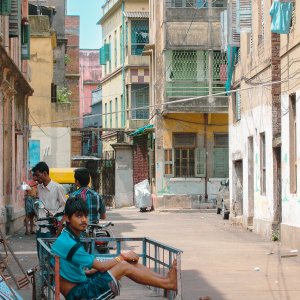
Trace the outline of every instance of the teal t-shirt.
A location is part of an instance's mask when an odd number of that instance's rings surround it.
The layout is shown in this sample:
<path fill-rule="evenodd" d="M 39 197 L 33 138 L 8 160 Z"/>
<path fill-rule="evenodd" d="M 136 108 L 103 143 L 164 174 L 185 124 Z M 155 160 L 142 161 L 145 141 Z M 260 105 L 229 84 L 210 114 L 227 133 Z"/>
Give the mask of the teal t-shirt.
<path fill-rule="evenodd" d="M 77 249 L 70 262 L 66 259 L 69 252 L 74 245 L 78 243 L 78 239 L 69 229 L 64 229 L 60 235 L 57 239 L 53 244 L 51 248 L 52 253 L 60 257 L 60 276 L 67 280 L 71 282 L 78 283 L 85 282 L 87 279 L 84 270 L 86 268 L 90 269 L 92 267 L 94 259 L 95 259 L 94 255 L 87 253 L 82 245 Z"/>

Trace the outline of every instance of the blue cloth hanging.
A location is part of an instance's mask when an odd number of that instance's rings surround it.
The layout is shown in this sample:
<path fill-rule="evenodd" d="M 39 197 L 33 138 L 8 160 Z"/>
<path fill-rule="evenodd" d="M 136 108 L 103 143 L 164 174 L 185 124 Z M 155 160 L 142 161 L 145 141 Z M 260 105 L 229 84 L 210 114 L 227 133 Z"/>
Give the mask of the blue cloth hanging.
<path fill-rule="evenodd" d="M 291 22 L 293 7 L 293 3 L 291 2 L 286 2 L 274 1 L 272 5 L 270 10 L 270 14 L 272 19 L 271 26 L 271 32 L 281 34 L 288 34 L 290 30 Z"/>

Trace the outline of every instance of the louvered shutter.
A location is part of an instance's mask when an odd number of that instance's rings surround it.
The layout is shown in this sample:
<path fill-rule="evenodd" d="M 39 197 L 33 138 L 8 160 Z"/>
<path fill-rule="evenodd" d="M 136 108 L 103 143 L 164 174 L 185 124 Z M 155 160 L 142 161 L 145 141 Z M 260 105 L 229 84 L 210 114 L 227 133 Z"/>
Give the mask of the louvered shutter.
<path fill-rule="evenodd" d="M 228 30 L 227 18 L 227 14 L 228 14 L 227 10 L 221 12 L 221 49 L 224 53 L 225 52 L 227 51 L 228 43 L 228 33 L 227 28 Z"/>
<path fill-rule="evenodd" d="M 21 44 L 21 56 L 22 60 L 26 60 L 30 59 L 30 28 L 29 24 L 25 24 L 27 25 L 22 25 Z"/>
<path fill-rule="evenodd" d="M 239 121 L 241 118 L 241 95 L 240 91 L 237 91 L 235 95 L 235 99 L 236 97 L 235 101 L 236 103 L 235 102 L 236 108 L 236 121 Z"/>
<path fill-rule="evenodd" d="M 0 15 L 9 15 L 11 12 L 11 0 L 0 0 Z"/>
<path fill-rule="evenodd" d="M 205 177 L 206 173 L 206 149 L 204 148 L 196 148 L 195 151 L 195 176 L 198 177 Z"/>
<path fill-rule="evenodd" d="M 252 7 L 251 0 L 236 0 L 237 2 L 237 20 L 236 18 L 237 23 L 236 25 L 238 34 L 239 33 L 242 32 L 251 32 L 252 28 Z"/>
<path fill-rule="evenodd" d="M 107 61 L 111 61 L 111 45 L 109 44 L 104 44 L 105 60 Z"/>
<path fill-rule="evenodd" d="M 228 43 L 230 46 L 234 46 L 239 47 L 240 45 L 240 35 L 237 31 L 236 25 L 237 23 L 237 10 L 236 1 L 238 0 L 233 0 L 228 3 L 228 18 L 227 16 L 228 32 L 229 38 Z"/>
<path fill-rule="evenodd" d="M 102 47 L 101 46 L 99 55 L 100 65 L 106 65 L 105 52 L 104 47 Z"/>
<path fill-rule="evenodd" d="M 229 171 L 229 155 L 228 148 L 215 148 L 213 152 L 214 160 L 214 177 L 217 178 L 224 178 L 228 177 Z"/>
<path fill-rule="evenodd" d="M 21 5 L 20 0 L 12 0 L 11 5 L 11 12 L 9 16 L 9 36 L 12 37 L 17 37 L 20 35 L 21 17 Z"/>

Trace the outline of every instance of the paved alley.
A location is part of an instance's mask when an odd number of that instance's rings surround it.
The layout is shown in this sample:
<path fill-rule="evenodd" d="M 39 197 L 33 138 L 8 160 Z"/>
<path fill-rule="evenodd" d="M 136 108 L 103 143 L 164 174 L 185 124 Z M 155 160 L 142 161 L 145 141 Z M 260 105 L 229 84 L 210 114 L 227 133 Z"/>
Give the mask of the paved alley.
<path fill-rule="evenodd" d="M 169 245 L 183 250 L 182 262 L 183 300 L 198 300 L 200 296 L 208 295 L 214 300 L 300 300 L 300 291 L 298 279 L 300 275 L 300 270 L 298 257 L 285 257 L 296 254 L 286 249 L 282 249 L 279 243 L 262 240 L 258 235 L 247 231 L 237 226 L 233 226 L 214 213 L 203 213 L 191 211 L 183 212 L 157 212 L 141 213 L 135 208 L 127 208 L 108 211 L 108 218 L 114 221 L 115 225 L 113 229 L 115 236 L 132 237 L 147 236 Z M 35 241 L 33 236 L 25 236 L 21 233 L 9 238 L 22 264 L 27 268 L 34 265 L 37 259 L 35 252 Z M 134 297 L 126 287 L 129 281 L 123 281 L 122 294 L 121 300 L 140 299 L 140 296 Z M 21 290 L 25 300 L 30 299 L 30 291 Z M 153 294 L 149 293 L 149 299 L 153 298 Z M 135 290 L 140 290 L 136 285 Z"/>

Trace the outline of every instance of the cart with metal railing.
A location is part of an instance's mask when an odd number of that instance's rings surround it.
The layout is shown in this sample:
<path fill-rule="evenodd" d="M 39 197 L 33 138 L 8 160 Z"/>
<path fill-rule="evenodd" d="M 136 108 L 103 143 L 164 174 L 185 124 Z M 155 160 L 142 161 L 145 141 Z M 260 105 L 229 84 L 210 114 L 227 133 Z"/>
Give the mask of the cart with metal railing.
<path fill-rule="evenodd" d="M 132 238 L 106 237 L 104 238 L 85 238 L 81 240 L 87 245 L 90 252 L 94 254 L 96 258 L 101 260 L 113 258 L 120 255 L 121 251 L 125 251 L 134 250 L 140 257 L 140 262 L 145 266 L 149 268 L 153 271 L 161 275 L 166 275 L 172 265 L 174 259 L 177 258 L 177 292 L 164 290 L 159 288 L 149 287 L 148 288 L 154 291 L 156 295 L 169 300 L 182 300 L 181 277 L 181 257 L 182 251 L 180 250 L 146 237 L 140 238 Z M 51 253 L 51 246 L 55 240 L 53 237 L 49 239 L 38 239 L 39 245 L 40 265 L 40 269 L 38 273 L 36 293 L 38 293 L 36 299 L 40 299 L 59 300 L 60 298 L 60 278 L 59 274 L 60 258 Z M 98 254 L 95 250 L 95 241 L 100 241 L 112 243 L 116 246 L 106 254 Z"/>

